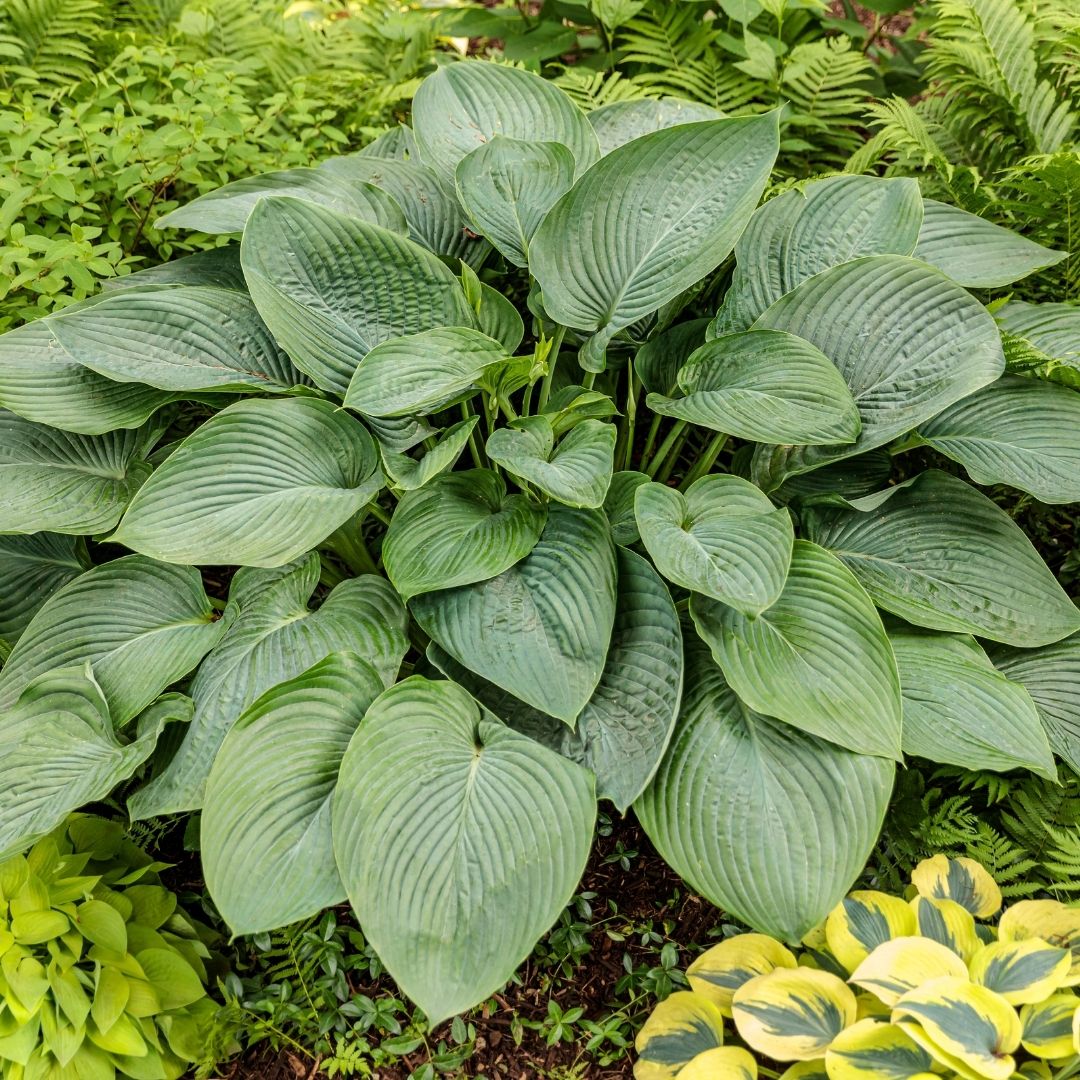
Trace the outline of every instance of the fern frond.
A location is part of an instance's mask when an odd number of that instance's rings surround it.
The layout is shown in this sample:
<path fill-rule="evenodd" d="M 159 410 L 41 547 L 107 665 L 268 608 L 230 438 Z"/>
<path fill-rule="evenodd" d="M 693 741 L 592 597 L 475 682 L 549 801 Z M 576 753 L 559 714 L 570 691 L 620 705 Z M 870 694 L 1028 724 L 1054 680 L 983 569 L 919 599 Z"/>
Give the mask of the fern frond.
<path fill-rule="evenodd" d="M 626 77 L 620 71 L 604 72 L 594 72 L 578 67 L 568 67 L 551 81 L 558 86 L 583 110 L 587 112 L 619 101 L 643 99 L 649 96 L 645 87 Z"/>
<path fill-rule="evenodd" d="M 6 0 L 0 7 L 0 36 L 8 46 L 0 55 L 9 54 L 13 62 L 0 69 L 0 79 L 8 85 L 25 84 L 63 85 L 89 77 L 95 68 L 94 44 L 102 35 L 102 6 L 99 0 Z"/>

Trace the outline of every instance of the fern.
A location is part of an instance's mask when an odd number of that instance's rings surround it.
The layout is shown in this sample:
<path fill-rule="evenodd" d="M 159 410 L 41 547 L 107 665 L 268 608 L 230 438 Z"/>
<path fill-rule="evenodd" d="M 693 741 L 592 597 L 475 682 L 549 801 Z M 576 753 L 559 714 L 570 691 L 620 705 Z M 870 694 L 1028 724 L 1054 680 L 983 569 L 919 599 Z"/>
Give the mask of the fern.
<path fill-rule="evenodd" d="M 650 96 L 645 87 L 633 80 L 626 78 L 620 71 L 606 72 L 594 72 L 582 68 L 568 67 L 552 80 L 557 85 L 581 108 L 587 112 L 620 101 L 640 99 Z"/>
<path fill-rule="evenodd" d="M 90 77 L 95 67 L 94 45 L 101 37 L 102 6 L 99 0 L 6 0 L 0 8 L 0 58 L 7 57 L 12 61 L 0 68 L 0 81 L 7 86 L 55 86 Z"/>

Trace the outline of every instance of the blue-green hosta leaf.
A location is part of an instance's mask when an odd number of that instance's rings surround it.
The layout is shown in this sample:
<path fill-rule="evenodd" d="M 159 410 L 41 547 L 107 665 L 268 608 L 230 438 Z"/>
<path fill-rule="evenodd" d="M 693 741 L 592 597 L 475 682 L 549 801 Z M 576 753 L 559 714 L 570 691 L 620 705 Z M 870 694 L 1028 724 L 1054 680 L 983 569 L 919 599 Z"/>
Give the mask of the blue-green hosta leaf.
<path fill-rule="evenodd" d="M 974 770 L 1008 771 L 1021 766 L 1056 780 L 1057 775 L 1050 746 L 1031 697 L 1021 684 L 1009 680 L 995 668 L 979 645 L 971 637 L 913 631 L 895 631 L 889 634 L 899 670 L 903 702 L 903 750 L 907 754 Z"/>
<path fill-rule="evenodd" d="M 633 361 L 634 371 L 649 394 L 668 395 L 675 393 L 678 383 L 678 373 L 692 353 L 704 343 L 708 319 L 696 319 L 670 327 L 648 341 L 636 354 Z"/>
<path fill-rule="evenodd" d="M 296 168 L 265 173 L 236 180 L 197 198 L 158 219 L 154 228 L 185 228 L 213 234 L 241 233 L 258 200 L 271 196 L 290 196 L 330 208 L 338 212 L 363 219 L 404 234 L 408 228 L 402 210 L 390 195 L 369 183 L 347 181 L 317 168 Z"/>
<path fill-rule="evenodd" d="M 135 495 L 112 540 L 169 563 L 280 566 L 308 551 L 356 514 L 383 486 L 374 440 L 359 422 L 329 402 L 311 397 L 281 400 L 261 399 L 238 402 L 212 417 L 176 449 Z"/>
<path fill-rule="evenodd" d="M 754 325 L 756 329 L 784 330 L 809 340 L 836 364 L 854 397 L 863 425 L 856 442 L 834 447 L 759 447 L 755 456 L 755 479 L 770 489 L 788 477 L 884 445 L 1001 376 L 1005 365 L 998 328 L 984 307 L 942 273 L 914 259 L 893 255 L 855 259 L 808 279 L 769 308 Z"/>
<path fill-rule="evenodd" d="M 471 672 L 435 644 L 429 646 L 428 659 L 449 678 L 465 687 L 480 703 L 513 728 L 595 772 L 598 797 L 610 799 L 623 814 L 645 788 L 658 767 L 668 743 L 679 708 L 683 670 L 683 645 L 678 616 L 664 581 L 643 557 L 621 547 L 617 552 L 619 579 L 615 621 L 604 671 L 594 693 L 582 711 L 573 730 L 560 721 L 528 705 Z"/>
<path fill-rule="evenodd" d="M 647 474 L 631 470 L 614 472 L 604 504 L 604 511 L 609 520 L 613 539 L 617 545 L 629 546 L 639 541 L 640 535 L 637 524 L 635 510 L 636 493 L 639 487 L 651 482 Z"/>
<path fill-rule="evenodd" d="M 542 411 L 551 424 L 555 437 L 559 438 L 586 419 L 606 419 L 619 414 L 618 410 L 610 395 L 599 391 L 589 390 L 579 385 L 571 384 L 561 388 L 550 396 Z"/>
<path fill-rule="evenodd" d="M 1042 361 L 1039 376 L 1074 387 L 1080 387 L 1080 307 L 1074 304 L 1062 303 L 1031 304 L 1012 300 L 996 313 L 997 320 L 1005 332 L 1020 340 L 1026 348 L 1036 353 Z"/>
<path fill-rule="evenodd" d="M 587 419 L 578 424 L 556 445 L 552 423 L 547 416 L 540 415 L 520 418 L 497 430 L 489 437 L 486 448 L 489 458 L 515 476 L 533 484 L 546 494 L 569 506 L 591 508 L 602 507 L 612 477 L 616 432 L 614 425 L 593 419 Z"/>
<path fill-rule="evenodd" d="M 713 335 L 748 329 L 771 305 L 807 279 L 844 262 L 864 256 L 884 254 L 910 255 L 914 252 L 923 215 L 918 181 L 910 179 L 886 179 L 864 176 L 840 176 L 812 182 L 769 201 L 756 211 L 735 248 L 737 267 L 712 331 Z"/>
<path fill-rule="evenodd" d="M 42 532 L 30 535 L 0 535 L 0 595 L 4 600 L 0 613 L 0 639 L 13 644 L 42 605 L 52 594 L 91 567 L 83 541 L 73 536 Z"/>
<path fill-rule="evenodd" d="M 413 613 L 422 627 L 445 651 L 474 672 L 543 711 L 572 725 L 590 698 L 602 674 L 614 620 L 617 594 L 615 550 L 606 517 L 600 512 L 552 505 L 541 538 L 528 556 L 491 580 L 423 595 L 412 601 Z"/>
<path fill-rule="evenodd" d="M 592 778 L 588 771 L 495 721 L 457 685 L 414 676 L 391 688 L 375 701 L 346 751 L 334 800 L 333 833 L 338 870 L 365 934 L 402 990 L 424 1010 L 431 1027 L 481 1001 L 505 983 L 573 896 L 591 848 L 596 809 Z"/>
<path fill-rule="evenodd" d="M 229 609 L 235 615 L 228 630 L 200 667 L 190 689 L 196 713 L 177 752 L 164 770 L 129 799 L 129 811 L 138 819 L 200 808 L 206 780 L 224 737 L 244 710 L 266 691 L 298 675 L 333 652 L 354 652 L 374 667 L 386 686 L 393 682 L 408 646 L 405 610 L 387 581 L 371 574 L 340 583 L 315 611 L 307 606 L 320 578 L 318 554 L 312 553 L 288 566 L 275 569 L 241 569 L 232 581 Z"/>
<path fill-rule="evenodd" d="M 672 582 L 735 607 L 752 618 L 771 606 L 781 595 L 791 559 L 794 536 L 791 518 L 787 510 L 775 508 L 766 495 L 748 481 L 729 475 L 713 475 L 697 479 L 684 494 L 659 483 L 644 484 L 636 489 L 635 512 L 640 537 L 658 570 Z"/>
<path fill-rule="evenodd" d="M 201 850 L 207 886 L 216 906 L 235 935 L 264 932 L 304 919 L 346 899 L 335 864 L 331 826 L 331 804 L 343 755 L 369 706 L 385 687 L 373 666 L 352 653 L 334 653 L 299 675 L 268 690 L 243 713 L 224 739 L 208 779 L 201 828 Z"/>
<path fill-rule="evenodd" d="M 970 288 L 993 288 L 1007 285 L 1039 270 L 1055 265 L 1068 257 L 1068 252 L 1049 249 L 1014 232 L 954 206 L 925 198 L 923 220 L 914 256 L 937 267 L 958 284 Z"/>
<path fill-rule="evenodd" d="M 729 683 L 749 707 L 856 752 L 899 759 L 901 746 L 901 694 L 895 659 L 880 618 L 869 596 L 841 561 L 822 548 L 802 540 L 795 542 L 789 573 L 780 599 L 755 619 L 697 593 L 691 597 L 690 612 L 699 634 L 707 642 Z"/>
<path fill-rule="evenodd" d="M 478 330 L 501 343 L 509 356 L 514 354 L 522 342 L 524 335 L 524 322 L 514 303 L 497 290 L 481 282 L 480 289 L 480 302 L 476 314 Z"/>
<path fill-rule="evenodd" d="M 433 329 L 386 340 L 375 346 L 362 360 L 353 375 L 344 398 L 345 406 L 370 416 L 393 417 L 440 411 L 467 391 L 476 389 L 486 372 L 510 359 L 500 343 L 473 329 L 458 326 Z"/>
<path fill-rule="evenodd" d="M 421 159 L 452 187 L 457 166 L 465 156 L 497 135 L 518 139 L 562 143 L 572 152 L 578 176 L 599 159 L 599 144 L 590 123 L 570 98 L 552 83 L 526 70 L 484 62 L 445 65 L 424 80 L 413 99 L 413 129 Z"/>
<path fill-rule="evenodd" d="M 687 641 L 687 681 L 673 741 L 649 789 L 635 805 L 635 814 L 665 860 L 707 899 L 759 930 L 791 943 L 800 942 L 807 932 L 822 922 L 855 881 L 876 841 L 892 791 L 894 764 L 883 758 L 855 754 L 753 711 L 741 702 L 703 648 L 691 635 Z"/>
<path fill-rule="evenodd" d="M 659 99 L 640 99 L 614 102 L 590 111 L 587 116 L 598 137 L 601 155 L 605 156 L 618 147 L 650 133 L 684 124 L 724 118 L 722 112 L 703 103 L 671 97 Z"/>
<path fill-rule="evenodd" d="M 604 350 L 614 334 L 647 316 L 713 271 L 728 255 L 758 202 L 778 150 L 777 114 L 683 125 L 646 135 L 613 151 L 588 172 L 554 205 L 534 237 L 530 250 L 531 270 L 542 287 L 544 308 L 558 323 L 598 333 L 583 349 L 583 364 L 590 370 L 602 370 Z"/>
<path fill-rule="evenodd" d="M 305 381 L 277 346 L 250 299 L 244 293 L 212 286 L 155 287 L 122 290 L 105 298 L 101 303 L 50 319 L 51 331 L 72 359 L 111 380 L 122 383 L 138 383 L 168 391 L 258 391 L 277 394 Z"/>
<path fill-rule="evenodd" d="M 936 450 L 963 465 L 974 483 L 983 485 L 1006 484 L 1029 493 L 1043 503 L 1062 504 L 1080 501 L 1080 391 L 1024 376 L 1007 375 L 957 403 L 919 428 L 918 433 Z"/>
<path fill-rule="evenodd" d="M 1020 528 L 988 498 L 961 480 L 931 469 L 903 485 L 854 501 L 849 509 L 821 506 L 803 514 L 804 535 L 834 553 L 852 570 L 879 606 L 915 624 L 940 630 L 970 634 L 1023 647 L 1046 645 L 1080 629 L 1080 614 Z"/>
<path fill-rule="evenodd" d="M 425 592 L 472 584 L 498 576 L 532 552 L 541 534 L 547 517 L 545 508 L 521 494 L 508 495 L 503 479 L 490 470 L 469 470 L 439 477 L 420 489 L 405 496 L 397 506 L 384 540 L 382 555 L 385 571 L 399 593 L 406 600 Z"/>
<path fill-rule="evenodd" d="M 406 491 L 415 490 L 422 487 L 437 476 L 452 468 L 468 443 L 470 437 L 479 420 L 479 416 L 472 416 L 446 429 L 433 447 L 417 459 L 380 445 L 380 453 L 385 473 L 396 486 Z"/>
<path fill-rule="evenodd" d="M 892 470 L 892 456 L 887 448 L 878 448 L 864 454 L 824 466 L 811 472 L 791 477 L 770 494 L 773 499 L 785 502 L 795 498 L 827 494 L 838 495 L 844 498 L 855 499 L 878 491 L 887 485 Z"/>
<path fill-rule="evenodd" d="M 548 210 L 574 184 L 575 162 L 571 150 L 563 143 L 526 141 L 496 135 L 463 158 L 456 167 L 456 187 L 459 200 L 468 214 L 475 230 L 486 236 L 504 257 L 515 266 L 527 267 L 530 241 Z"/>
<path fill-rule="evenodd" d="M 692 353 L 677 375 L 682 397 L 672 398 L 650 393 L 646 401 L 651 410 L 750 441 L 801 445 L 854 443 L 862 423 L 852 395 L 834 363 L 812 344 L 792 334 L 769 330 L 753 330 L 712 339 Z"/>
<path fill-rule="evenodd" d="M 394 232 L 290 197 L 262 200 L 252 213 L 241 244 L 242 265 L 253 300 L 268 328 L 296 365 L 324 389 L 343 395 L 359 362 L 381 341 L 444 326 L 474 326 L 475 316 L 454 273 L 432 253 Z"/>
<path fill-rule="evenodd" d="M 95 436 L 74 434 L 28 421 L 12 413 L 0 410 L 0 532 L 25 534 L 46 531 L 84 535 L 106 532 L 116 524 L 128 503 L 152 470 L 145 458 L 162 431 L 154 423 L 141 430 L 119 430 Z"/>
<path fill-rule="evenodd" d="M 30 682 L 53 669 L 89 663 L 110 707 L 113 723 L 119 727 L 136 715 L 167 687 L 191 671 L 220 639 L 228 621 L 217 621 L 195 568 L 170 566 L 139 556 L 130 556 L 92 568 L 52 595 L 31 620 L 0 674 L 0 712 L 13 706 Z"/>
<path fill-rule="evenodd" d="M 147 285 L 207 286 L 246 293 L 247 289 L 240 261 L 240 243 L 230 243 L 223 246 L 201 251 L 121 276 L 106 279 L 102 286 L 105 294 Z"/>

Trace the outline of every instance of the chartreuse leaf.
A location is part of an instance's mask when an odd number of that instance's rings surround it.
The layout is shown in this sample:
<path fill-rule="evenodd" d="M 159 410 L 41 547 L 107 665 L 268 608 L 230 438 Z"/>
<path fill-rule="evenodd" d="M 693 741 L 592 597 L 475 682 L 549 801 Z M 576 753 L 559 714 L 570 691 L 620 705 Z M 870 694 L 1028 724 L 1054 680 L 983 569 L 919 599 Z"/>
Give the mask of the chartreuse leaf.
<path fill-rule="evenodd" d="M 955 902 L 980 919 L 990 918 L 1000 910 L 1002 903 L 1000 888 L 985 868 L 973 859 L 962 857 L 953 858 L 939 855 L 921 861 L 912 872 L 911 881 L 921 896 L 934 899 L 945 899 Z"/>
<path fill-rule="evenodd" d="M 375 225 L 290 197 L 261 200 L 252 213 L 242 240 L 241 260 L 252 299 L 273 336 L 300 369 L 308 374 L 320 388 L 344 395 L 358 363 L 381 341 L 444 326 L 475 326 L 475 316 L 454 273 L 437 257 L 408 239 Z"/>
<path fill-rule="evenodd" d="M 972 981 L 993 990 L 1014 1005 L 1030 1004 L 1042 1001 L 1059 989 L 1068 976 L 1072 957 L 1069 951 L 1036 938 L 1030 938 L 1022 941 L 1010 942 L 996 941 L 983 946 L 970 960 L 970 974 Z"/>
<path fill-rule="evenodd" d="M 1053 755 L 1034 703 L 1023 686 L 1002 676 L 972 637 L 937 633 L 895 631 L 889 635 L 899 670 L 903 703 L 902 745 L 906 754 L 976 770 L 1008 771 L 1017 767 L 1025 767 L 1055 781 L 1057 776 Z"/>
<path fill-rule="evenodd" d="M 1024 1006 L 1020 1013 L 1022 1027 L 1021 1044 L 1026 1051 L 1042 1059 L 1054 1059 L 1067 1058 L 1076 1052 L 1073 1036 L 1074 1018 L 1080 1010 L 1080 999 L 1074 993 L 1055 993 L 1041 1002 Z"/>
<path fill-rule="evenodd" d="M 551 209 L 535 235 L 530 248 L 530 268 L 542 287 L 545 310 L 558 323 L 598 333 L 582 350 L 587 370 L 602 370 L 606 345 L 617 332 L 646 316 L 709 274 L 728 255 L 760 198 L 778 149 L 777 113 L 767 115 L 684 125 L 646 135 L 614 150 L 585 174 Z"/>
<path fill-rule="evenodd" d="M 1080 392 L 1030 377 L 1007 375 L 948 409 L 919 428 L 918 434 L 934 449 L 962 464 L 974 482 L 982 485 L 1007 484 L 1028 493 L 1045 504 L 1080 502 Z"/>
<path fill-rule="evenodd" d="M 830 913 L 825 925 L 826 938 L 830 951 L 847 971 L 852 972 L 880 945 L 894 938 L 915 934 L 916 925 L 915 914 L 902 898 L 876 891 L 860 890 L 847 895 Z"/>
<path fill-rule="evenodd" d="M 487 456 L 513 475 L 534 485 L 546 494 L 569 506 L 584 508 L 597 508 L 603 505 L 612 478 L 616 431 L 614 425 L 588 418 L 575 426 L 556 444 L 552 422 L 546 415 L 520 417 L 492 433 L 486 444 Z"/>
<path fill-rule="evenodd" d="M 851 508 L 816 507 L 803 518 L 807 538 L 835 553 L 849 567 L 879 606 L 915 624 L 940 630 L 971 634 L 1028 648 L 1056 641 L 1080 628 L 1080 614 L 1017 524 L 991 500 L 963 481 L 936 470 L 928 470 L 906 483 L 850 503 Z"/>
<path fill-rule="evenodd" d="M 839 443 L 854 442 L 862 425 L 853 397 L 834 363 L 812 344 L 792 334 L 768 330 L 755 330 L 727 335 L 708 342 L 691 354 L 677 376 L 683 396 L 674 398 L 650 394 L 646 401 L 651 410 L 751 441 L 788 444 Z"/>
<path fill-rule="evenodd" d="M 605 156 L 618 147 L 652 132 L 684 124 L 719 119 L 724 116 L 720 111 L 703 103 L 671 97 L 660 99 L 639 99 L 613 102 L 590 111 L 587 116 L 599 139 L 601 154 Z"/>
<path fill-rule="evenodd" d="M 455 684 L 413 676 L 387 690 L 373 703 L 344 755 L 333 807 L 334 848 L 339 872 L 366 936 L 403 991 L 423 1009 L 432 1027 L 484 999 L 502 986 L 570 900 L 584 869 L 592 839 L 596 808 L 592 777 L 588 771 L 498 723 Z"/>
<path fill-rule="evenodd" d="M 617 591 L 615 551 L 606 518 L 601 512 L 552 505 L 541 537 L 529 555 L 494 578 L 471 585 L 424 594 L 412 600 L 413 615 L 432 639 L 467 668 L 522 700 L 572 726 L 596 688 L 604 668 L 615 616 Z"/>
<path fill-rule="evenodd" d="M 1020 1046 L 1021 1026 L 1016 1012 L 1003 997 L 984 987 L 956 977 L 941 977 L 913 990 L 901 998 L 893 1008 L 892 1020 L 941 1065 L 958 1073 L 967 1080 L 1007 1080 L 1015 1070 L 1015 1061 L 1011 1055 Z"/>
<path fill-rule="evenodd" d="M 888 1007 L 892 1007 L 907 992 L 933 979 L 947 976 L 966 978 L 968 971 L 964 962 L 956 952 L 937 941 L 919 936 L 898 936 L 880 943 L 854 968 L 849 981 L 872 994 Z M 912 912 L 912 924 L 916 921 Z"/>
<path fill-rule="evenodd" d="M 696 1056 L 678 1074 L 680 1080 L 756 1080 L 758 1073 L 756 1060 L 746 1049 L 736 1046 L 714 1048 Z"/>
<path fill-rule="evenodd" d="M 1080 984 L 1080 909 L 1075 909 L 1053 900 L 1024 900 L 1011 905 L 1002 915 L 998 925 L 999 941 L 1016 942 L 1037 938 L 1053 945 L 1068 949 L 1072 955 L 1072 965 L 1063 985 L 1072 986 Z"/>
<path fill-rule="evenodd" d="M 503 479 L 491 470 L 471 470 L 440 476 L 422 488 L 408 494 L 399 502 L 385 536 L 382 553 L 386 573 L 402 597 L 407 600 L 421 593 L 467 585 L 499 576 L 534 550 L 548 516 L 545 508 L 521 494 L 508 495 Z"/>
<path fill-rule="evenodd" d="M 754 619 L 699 593 L 691 597 L 690 612 L 699 634 L 707 643 L 730 684 L 749 707 L 855 751 L 900 759 L 901 701 L 899 680 L 892 649 L 873 603 L 850 570 L 821 547 L 801 540 L 795 542 L 788 576 L 779 599 Z"/>
<path fill-rule="evenodd" d="M 869 1018 L 861 1020 L 840 1032 L 826 1051 L 825 1062 L 829 1080 L 882 1080 L 885 1076 L 891 1080 L 934 1080 L 934 1062 L 928 1053 L 917 1044 L 898 1026 Z"/>
<path fill-rule="evenodd" d="M 734 994 L 732 1008 L 735 1024 L 741 1038 L 755 1051 L 777 1061 L 810 1060 L 824 1056 L 827 1048 L 839 1032 L 856 1021 L 856 1004 L 853 992 L 834 973 L 804 968 L 778 968 L 745 982 Z"/>
<path fill-rule="evenodd" d="M 309 602 L 320 578 L 320 561 L 314 552 L 292 564 L 275 570 L 241 569 L 232 580 L 229 608 L 233 620 L 220 642 L 201 665 L 189 689 L 195 704 L 195 714 L 178 749 L 166 768 L 130 798 L 128 805 L 133 818 L 139 819 L 200 808 L 206 780 L 225 735 L 246 708 L 268 690 L 299 675 L 332 652 L 354 652 L 373 666 L 387 686 L 394 680 L 407 647 L 406 614 L 395 592 L 385 580 L 372 574 L 348 580 L 336 586 L 315 610 L 309 610 Z"/>
<path fill-rule="evenodd" d="M 357 513 L 383 486 L 375 443 L 362 424 L 327 401 L 307 397 L 280 400 L 260 399 L 237 402 L 212 417 L 184 441 L 156 471 L 132 501 L 112 539 L 152 557 L 176 563 L 281 566 L 309 550 Z"/>
<path fill-rule="evenodd" d="M 236 935 L 263 932 L 293 923 L 343 901 L 346 896 L 334 862 L 331 822 L 332 799 L 343 755 L 367 708 L 385 688 L 379 674 L 369 663 L 353 653 L 334 653 L 293 679 L 271 688 L 243 713 L 226 736 L 208 778 L 201 827 L 202 855 L 208 889 L 218 910 Z"/>
<path fill-rule="evenodd" d="M 685 991 L 676 991 L 656 1006 L 635 1038 L 638 1061 L 635 1066 L 635 1080 L 674 1080 L 683 1068 L 700 1055 L 721 1047 L 723 1043 L 723 1016 L 715 1005 L 699 995 Z"/>
<path fill-rule="evenodd" d="M 1008 285 L 1037 271 L 1055 265 L 1068 257 L 1068 252 L 1049 249 L 1014 232 L 954 206 L 931 199 L 924 199 L 924 216 L 914 254 L 918 258 L 939 268 L 958 284 L 970 288 L 994 288 Z"/>
<path fill-rule="evenodd" d="M 953 900 L 931 898 L 919 895 L 912 898 L 910 902 L 916 916 L 918 934 L 947 947 L 967 964 L 983 943 L 977 932 L 973 916 L 966 908 Z"/>
<path fill-rule="evenodd" d="M 791 517 L 785 509 L 777 509 L 759 489 L 745 480 L 727 474 L 701 477 L 683 493 L 658 483 L 642 484 L 635 492 L 635 515 L 641 539 L 660 572 L 674 583 L 724 603 L 753 618 L 769 607 L 781 596 L 791 559 L 794 537 Z"/>
<path fill-rule="evenodd" d="M 226 628 L 227 620 L 217 621 L 196 569 L 170 566 L 138 556 L 129 556 L 91 569 L 52 595 L 31 620 L 0 674 L 0 712 L 13 706 L 30 683 L 53 669 L 92 663 L 95 679 L 110 707 L 112 723 L 119 728 L 151 703 L 163 689 L 190 672 L 215 645 Z"/>
<path fill-rule="evenodd" d="M 406 491 L 419 489 L 437 476 L 452 468 L 467 445 L 471 434 L 479 421 L 479 416 L 472 416 L 453 425 L 445 430 L 432 448 L 417 459 L 380 445 L 380 454 L 384 470 L 394 485 Z"/>
<path fill-rule="evenodd" d="M 687 979 L 694 992 L 711 1000 L 725 1016 L 731 1016 L 732 999 L 735 992 L 750 979 L 769 972 L 779 967 L 794 969 L 798 965 L 795 957 L 784 945 L 764 934 L 744 933 L 725 939 L 699 956 L 687 969 Z"/>
<path fill-rule="evenodd" d="M 795 1062 L 780 1074 L 781 1080 L 829 1080 L 824 1058 L 815 1060 Z"/>
<path fill-rule="evenodd" d="M 875 841 L 892 789 L 894 765 L 886 759 L 853 754 L 771 718 L 754 713 L 739 700 L 701 644 L 687 640 L 687 681 L 674 738 L 651 786 L 635 805 L 636 815 L 666 861 L 702 895 L 756 929 L 795 944 L 822 921 L 852 885 Z"/>
<path fill-rule="evenodd" d="M 90 567 L 84 543 L 75 537 L 43 532 L 30 535 L 0 535 L 0 593 L 6 602 L 0 612 L 0 638 L 13 644 L 45 601 L 60 588 L 69 583 Z"/>

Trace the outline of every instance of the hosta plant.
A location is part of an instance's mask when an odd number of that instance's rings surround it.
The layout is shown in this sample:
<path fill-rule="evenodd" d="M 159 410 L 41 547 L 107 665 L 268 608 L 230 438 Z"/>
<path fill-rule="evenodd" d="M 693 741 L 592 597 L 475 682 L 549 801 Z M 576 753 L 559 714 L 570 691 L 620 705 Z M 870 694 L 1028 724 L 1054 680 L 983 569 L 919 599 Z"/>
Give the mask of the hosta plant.
<path fill-rule="evenodd" d="M 236 934 L 266 931 L 348 898 L 387 969 L 435 1023 L 497 990 L 574 893 L 590 847 L 598 798 L 634 811 L 663 855 L 704 896 L 780 939 L 796 942 L 842 898 L 871 850 L 904 754 L 980 769 L 1055 772 L 1054 753 L 1080 764 L 1080 615 L 1019 527 L 974 484 L 1005 483 L 1051 503 L 1080 496 L 1080 399 L 1072 389 L 1007 371 L 998 324 L 966 286 L 1030 274 L 1056 255 L 922 195 L 913 179 L 828 178 L 761 203 L 778 145 L 777 115 L 707 119 L 661 101 L 587 117 L 553 85 L 519 69 L 472 61 L 441 69 L 418 89 L 413 124 L 356 155 L 230 184 L 159 221 L 241 240 L 128 278 L 118 289 L 0 338 L 0 577 L 10 655 L 0 675 L 0 852 L 20 851 L 74 808 L 121 785 L 136 819 L 201 810 L 202 855 L 209 892 Z M 948 465 L 919 471 L 903 453 L 914 448 Z"/>
<path fill-rule="evenodd" d="M 0 861 L 0 1076 L 5 1080 L 176 1080 L 205 1054 L 205 1033 L 218 1008 L 205 992 L 208 929 L 187 918 L 157 874 L 164 867 L 126 838 L 118 822 L 77 815 L 37 841 L 29 851 Z"/>
<path fill-rule="evenodd" d="M 854 891 L 806 939 L 798 956 L 773 937 L 754 933 L 731 936 L 698 957 L 686 972 L 692 990 L 677 992 L 658 1005 L 637 1037 L 636 1080 L 757 1080 L 757 1056 L 782 1065 L 785 1080 L 927 1080 L 937 1074 L 969 1080 L 1006 1080 L 1016 1074 L 1036 1080 L 1075 1074 L 1080 1057 L 1080 912 L 1054 900 L 1026 900 L 1011 905 L 999 916 L 1003 898 L 996 882 L 978 862 L 938 855 L 916 866 L 907 899 L 877 891 Z M 725 1021 L 732 1021 L 739 1044 L 725 1044 Z"/>

